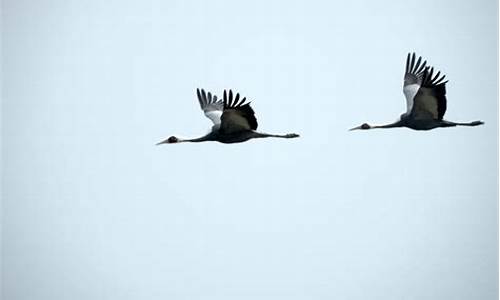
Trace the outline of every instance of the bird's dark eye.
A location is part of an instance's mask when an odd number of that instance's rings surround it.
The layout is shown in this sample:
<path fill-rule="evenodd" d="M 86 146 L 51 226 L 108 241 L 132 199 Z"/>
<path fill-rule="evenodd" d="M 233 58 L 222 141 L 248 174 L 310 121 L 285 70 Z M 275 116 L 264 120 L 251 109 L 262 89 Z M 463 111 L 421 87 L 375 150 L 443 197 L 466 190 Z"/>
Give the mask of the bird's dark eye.
<path fill-rule="evenodd" d="M 169 137 L 167 141 L 169 142 L 167 143 L 175 143 L 179 140 L 174 136 L 170 136 L 172 137 Z"/>

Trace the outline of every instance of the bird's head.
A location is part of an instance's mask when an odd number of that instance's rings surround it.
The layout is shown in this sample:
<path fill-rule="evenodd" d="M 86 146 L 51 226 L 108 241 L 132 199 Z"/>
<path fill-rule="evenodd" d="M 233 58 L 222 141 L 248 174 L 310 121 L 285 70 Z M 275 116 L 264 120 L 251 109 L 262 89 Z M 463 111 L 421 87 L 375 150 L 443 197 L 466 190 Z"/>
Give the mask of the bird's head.
<path fill-rule="evenodd" d="M 369 125 L 370 124 L 364 123 L 361 125 L 350 129 L 350 131 L 355 130 L 365 130 L 373 128 Z"/>
<path fill-rule="evenodd" d="M 169 144 L 178 143 L 182 141 L 178 138 L 174 136 L 170 136 L 169 138 L 163 141 L 156 144 L 156 145 L 165 144 Z"/>

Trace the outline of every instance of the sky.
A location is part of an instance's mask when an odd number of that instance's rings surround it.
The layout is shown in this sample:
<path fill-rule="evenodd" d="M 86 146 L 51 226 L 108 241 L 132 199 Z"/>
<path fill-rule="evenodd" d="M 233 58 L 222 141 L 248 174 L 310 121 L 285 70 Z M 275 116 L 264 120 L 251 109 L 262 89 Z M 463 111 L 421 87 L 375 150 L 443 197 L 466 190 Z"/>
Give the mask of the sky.
<path fill-rule="evenodd" d="M 498 1 L 395 1 L 221 1 L 150 1 L 3 0 L 2 5 L 2 299 L 288 299 L 498 299 Z M 406 54 L 414 51 L 447 76 L 448 109 L 445 118 L 451 121 L 484 120 L 485 126 L 415 131 L 406 128 L 351 132 L 347 129 L 365 123 L 378 124 L 394 122 L 406 109 L 402 88 Z M 184 138 L 202 136 L 210 130 L 211 122 L 203 116 L 196 99 L 196 88 L 203 88 L 220 96 L 229 87 L 251 100 L 262 132 L 301 134 L 299 139 L 261 139 L 228 145 L 215 142 L 154 146 L 172 134 Z"/>

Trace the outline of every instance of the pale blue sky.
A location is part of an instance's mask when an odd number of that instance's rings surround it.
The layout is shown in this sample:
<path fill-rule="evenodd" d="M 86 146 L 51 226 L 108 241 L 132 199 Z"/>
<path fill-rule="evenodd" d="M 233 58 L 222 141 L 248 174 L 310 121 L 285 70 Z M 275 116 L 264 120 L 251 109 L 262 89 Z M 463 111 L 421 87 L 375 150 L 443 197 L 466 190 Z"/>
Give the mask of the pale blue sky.
<path fill-rule="evenodd" d="M 190 1 L 63 1 L 3 0 L 2 5 L 2 103 L 3 299 L 394 299 L 498 299 L 498 202 L 497 1 Z M 445 118 L 454 121 L 484 120 L 482 127 L 441 129 L 425 132 L 400 129 L 348 133 L 349 128 L 367 121 L 374 124 L 394 121 L 405 109 L 402 80 L 407 52 L 414 51 L 447 75 L 448 109 Z M 194 92 L 198 86 L 221 95 L 223 88 L 233 88 L 251 100 L 262 131 L 279 133 L 298 132 L 300 140 L 265 139 L 230 145 L 212 143 L 153 146 L 168 136 L 194 137 L 204 135 L 212 125 L 199 108 Z"/>

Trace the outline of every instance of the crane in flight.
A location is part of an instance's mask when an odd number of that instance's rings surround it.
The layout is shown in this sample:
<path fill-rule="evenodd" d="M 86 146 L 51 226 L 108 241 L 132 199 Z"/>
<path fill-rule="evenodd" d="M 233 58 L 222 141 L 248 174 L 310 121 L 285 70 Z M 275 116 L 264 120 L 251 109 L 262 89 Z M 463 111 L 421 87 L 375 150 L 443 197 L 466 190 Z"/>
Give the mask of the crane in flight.
<path fill-rule="evenodd" d="M 188 139 L 183 139 L 172 136 L 156 145 L 186 142 L 194 142 L 215 141 L 223 143 L 237 143 L 246 141 L 255 138 L 266 138 L 270 137 L 279 138 L 295 138 L 300 136 L 298 134 L 292 133 L 283 135 L 263 133 L 256 131 L 258 124 L 254 112 L 249 103 L 245 102 L 246 98 L 241 99 L 238 92 L 233 99 L 232 89 L 227 93 L 225 89 L 223 93 L 223 100 L 218 99 L 216 95 L 212 95 L 210 92 L 206 93 L 203 89 L 197 89 L 197 95 L 200 106 L 206 117 L 210 119 L 214 124 L 210 132 L 204 136 L 198 138 Z"/>
<path fill-rule="evenodd" d="M 370 125 L 366 123 L 349 130 L 364 130 L 378 128 L 383 128 L 406 127 L 416 130 L 429 130 L 440 127 L 469 126 L 475 126 L 485 124 L 481 121 L 475 121 L 467 123 L 452 122 L 443 119 L 447 106 L 446 92 L 445 85 L 448 81 L 443 81 L 446 75 L 440 76 L 440 70 L 434 75 L 434 68 L 426 66 L 427 62 L 422 63 L 422 56 L 417 59 L 414 52 L 412 56 L 409 52 L 407 57 L 405 74 L 404 79 L 403 92 L 406 98 L 407 111 L 400 116 L 400 119 L 393 123 L 385 125 Z"/>

